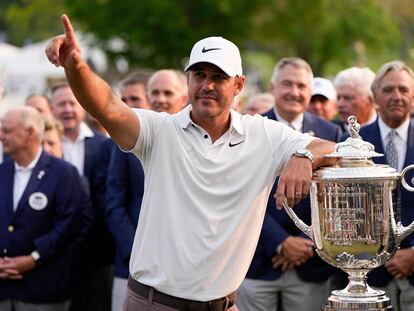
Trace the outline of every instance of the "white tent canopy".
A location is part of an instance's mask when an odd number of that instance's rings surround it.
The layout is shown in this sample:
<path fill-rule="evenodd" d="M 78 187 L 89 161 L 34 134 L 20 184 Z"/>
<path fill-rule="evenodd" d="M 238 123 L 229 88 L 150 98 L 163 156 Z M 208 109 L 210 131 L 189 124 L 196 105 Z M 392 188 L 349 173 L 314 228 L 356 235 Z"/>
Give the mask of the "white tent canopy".
<path fill-rule="evenodd" d="M 17 95 L 26 96 L 33 93 L 43 93 L 47 91 L 49 86 L 48 82 L 52 80 L 60 79 L 64 78 L 64 69 L 53 66 L 47 59 L 44 50 L 48 40 L 35 43 L 16 50 L 9 45 L 4 48 L 4 52 L 0 52 L 0 78 L 3 82 L 5 95 Z M 89 41 L 90 36 L 78 34 L 79 41 L 82 49 L 84 58 L 90 60 L 98 71 L 105 71 L 107 64 L 105 56 L 103 52 L 96 48 L 89 48 Z M 8 56 L 3 57 L 3 53 Z"/>

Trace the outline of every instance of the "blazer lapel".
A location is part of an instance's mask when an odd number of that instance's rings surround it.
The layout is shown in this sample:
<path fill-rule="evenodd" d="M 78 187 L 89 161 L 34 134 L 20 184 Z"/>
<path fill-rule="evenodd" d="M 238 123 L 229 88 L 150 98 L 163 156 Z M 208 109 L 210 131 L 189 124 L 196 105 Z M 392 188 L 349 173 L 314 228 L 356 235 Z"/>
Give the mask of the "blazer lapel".
<path fill-rule="evenodd" d="M 366 137 L 363 137 L 363 139 L 368 141 L 374 145 L 375 147 L 375 151 L 384 155 L 384 156 L 379 157 L 375 157 L 374 156 L 373 161 L 378 164 L 387 164 L 387 161 L 385 156 L 384 147 L 382 142 L 380 130 L 378 124 L 378 117 L 377 119 L 373 124 L 366 127 Z"/>
<path fill-rule="evenodd" d="M 28 184 L 23 193 L 21 198 L 18 203 L 15 215 L 17 215 L 21 212 L 23 205 L 24 207 L 24 202 L 28 201 L 30 195 L 37 190 L 45 178 L 45 176 L 48 172 L 47 166 L 48 166 L 50 160 L 43 150 L 42 153 L 38 161 L 38 162 L 34 168 L 30 178 Z"/>
<path fill-rule="evenodd" d="M 402 167 L 405 167 L 413 163 L 414 163 L 414 121 L 412 120 L 411 119 L 408 132 L 407 143 L 407 148 L 405 157 L 404 166 Z"/>
<path fill-rule="evenodd" d="M 302 133 L 307 133 L 312 136 L 315 136 L 314 125 L 315 121 L 315 117 L 314 119 L 313 116 L 306 112 L 304 114 L 302 128 Z"/>

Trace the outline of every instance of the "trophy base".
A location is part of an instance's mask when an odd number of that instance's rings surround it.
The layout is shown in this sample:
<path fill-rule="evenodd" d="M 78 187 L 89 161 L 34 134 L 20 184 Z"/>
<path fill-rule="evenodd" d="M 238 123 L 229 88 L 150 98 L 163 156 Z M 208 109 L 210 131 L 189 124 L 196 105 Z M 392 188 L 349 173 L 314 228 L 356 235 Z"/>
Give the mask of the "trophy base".
<path fill-rule="evenodd" d="M 332 293 L 327 302 L 323 307 L 322 311 L 355 311 L 359 310 L 364 311 L 389 311 L 393 310 L 390 299 L 387 297 L 383 291 L 375 291 L 375 293 L 364 293 L 359 295 L 357 294 L 350 293 L 344 290 L 336 290 L 332 292 Z"/>

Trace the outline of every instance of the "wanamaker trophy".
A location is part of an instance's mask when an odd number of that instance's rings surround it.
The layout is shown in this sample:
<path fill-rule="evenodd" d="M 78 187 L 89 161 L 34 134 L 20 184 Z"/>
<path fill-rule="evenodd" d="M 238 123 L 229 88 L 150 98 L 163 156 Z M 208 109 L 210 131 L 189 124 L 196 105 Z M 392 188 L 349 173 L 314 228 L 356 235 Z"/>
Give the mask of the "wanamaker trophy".
<path fill-rule="evenodd" d="M 336 151 L 326 156 L 339 158 L 333 166 L 321 168 L 313 173 L 310 189 L 311 213 L 312 224 L 309 226 L 299 219 L 293 210 L 284 203 L 284 208 L 297 226 L 314 241 L 316 252 L 324 260 L 330 264 L 345 271 L 348 275 L 349 283 L 345 289 L 333 291 L 327 302 L 323 307 L 323 311 L 379 310 L 393 310 L 390 300 L 383 291 L 371 288 L 367 283 L 367 273 L 374 268 L 383 265 L 394 253 L 398 248 L 401 241 L 408 235 L 414 231 L 414 222 L 405 227 L 394 219 L 393 198 L 392 191 L 400 181 L 403 187 L 410 191 L 414 191 L 413 187 L 408 185 L 404 177 L 407 171 L 414 168 L 414 165 L 407 166 L 400 174 L 393 168 L 387 165 L 374 164 L 371 158 L 384 155 L 375 152 L 373 145 L 362 140 L 359 134 L 359 126 L 356 117 L 352 116 L 348 119 L 350 136 L 346 141 L 336 145 Z"/>

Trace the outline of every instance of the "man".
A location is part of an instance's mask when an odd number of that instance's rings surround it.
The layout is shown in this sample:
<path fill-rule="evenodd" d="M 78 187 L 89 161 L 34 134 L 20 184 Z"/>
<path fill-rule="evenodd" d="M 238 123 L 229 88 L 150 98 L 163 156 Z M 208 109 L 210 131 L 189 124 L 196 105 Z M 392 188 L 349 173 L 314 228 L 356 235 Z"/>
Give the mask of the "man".
<path fill-rule="evenodd" d="M 330 80 L 324 78 L 318 77 L 314 77 L 312 80 L 311 93 L 311 97 L 310 104 L 307 110 L 312 113 L 326 120 L 331 121 L 336 117 L 337 113 L 337 109 L 336 105 L 337 95 L 334 86 Z"/>
<path fill-rule="evenodd" d="M 238 291 L 238 303 L 241 311 L 306 310 L 311 311 L 321 309 L 329 294 L 328 278 L 334 272 L 333 268 L 319 258 L 312 248 L 313 242 L 304 235 L 296 226 L 284 210 L 277 211 L 273 200 L 270 196 L 262 230 L 253 260 L 246 277 Z M 308 63 L 299 58 L 283 58 L 276 65 L 271 80 L 270 91 L 274 97 L 274 108 L 263 115 L 270 119 L 277 120 L 292 127 L 299 132 L 310 133 L 317 137 L 333 141 L 339 141 L 341 133 L 339 127 L 331 123 L 305 111 L 309 104 L 311 96 L 311 84 L 313 73 Z M 306 199 L 294 207 L 300 218 L 308 222 L 311 218 L 310 200 Z M 277 191 L 277 182 L 275 182 L 272 193 Z"/>
<path fill-rule="evenodd" d="M 361 68 L 357 67 L 352 67 L 339 72 L 334 79 L 334 84 L 337 94 L 337 103 L 340 125 L 343 131 L 347 132 L 347 118 L 351 115 L 356 116 L 361 126 L 367 125 L 373 123 L 377 117 L 376 109 L 371 89 L 371 85 L 375 75 L 368 67 Z"/>
<path fill-rule="evenodd" d="M 28 96 L 25 102 L 25 105 L 31 107 L 35 108 L 40 114 L 44 116 L 48 116 L 52 115 L 51 107 L 50 106 L 50 102 L 47 96 L 42 94 L 34 94 L 29 96 Z"/>
<path fill-rule="evenodd" d="M 10 157 L 0 165 L 0 236 L 0 310 L 5 311 L 43 310 L 48 311 L 69 310 L 71 295 L 70 269 L 72 257 L 68 247 L 72 240 L 77 236 L 80 216 L 81 192 L 79 176 L 75 167 L 63 161 L 48 155 L 42 151 L 41 143 L 44 127 L 41 116 L 33 107 L 20 107 L 9 110 L 3 118 L 0 136 L 5 151 Z"/>
<path fill-rule="evenodd" d="M 260 117 L 243 116 L 229 109 L 235 96 L 242 91 L 245 80 L 243 75 L 239 50 L 233 43 L 220 37 L 205 38 L 194 45 L 186 71 L 191 104 L 180 112 L 172 115 L 139 109 L 132 110 L 113 95 L 108 85 L 93 73 L 82 58 L 75 34 L 68 18 L 63 15 L 65 35 L 54 38 L 46 47 L 47 58 L 54 64 L 63 66 L 69 82 L 80 102 L 103 124 L 120 147 L 139 156 L 146 173 L 144 196 L 130 262 L 130 276 L 124 310 L 237 310 L 232 293 L 237 289 L 245 275 L 259 235 L 267 198 L 276 175 L 284 168 L 279 184 L 277 203 L 281 208 L 286 194 L 287 203 L 291 206 L 309 192 L 309 183 L 313 168 L 329 163 L 322 156 L 334 150 L 334 145 L 326 141 L 311 138 L 276 122 Z M 306 146 L 309 152 L 305 155 L 294 150 Z"/>
<path fill-rule="evenodd" d="M 375 101 L 379 108 L 379 118 L 372 124 L 362 128 L 360 134 L 363 139 L 373 144 L 376 152 L 383 153 L 385 157 L 372 158 L 374 162 L 381 164 L 388 164 L 400 172 L 405 167 L 414 163 L 414 124 L 410 117 L 410 111 L 413 105 L 414 87 L 414 76 L 412 70 L 401 61 L 393 61 L 383 65 L 377 73 L 372 85 L 372 90 Z M 403 240 L 400 247 L 395 254 L 384 266 L 374 269 L 368 276 L 369 285 L 383 289 L 390 298 L 395 310 L 405 311 L 414 310 L 414 276 L 412 272 L 414 268 L 414 236 L 412 234 Z M 397 214 L 397 221 L 401 221 L 403 225 L 408 226 L 414 219 L 414 211 L 411 206 L 414 201 L 414 194 L 406 190 L 402 187 L 398 187 L 395 196 L 396 205 L 394 210 Z M 405 180 L 410 181 L 414 177 L 414 173 L 408 172 Z"/>
<path fill-rule="evenodd" d="M 268 93 L 260 93 L 250 96 L 249 98 L 243 113 L 252 115 L 256 114 L 260 114 L 264 113 L 268 111 L 273 107 L 274 103 L 274 98 L 272 94 Z"/>
<path fill-rule="evenodd" d="M 89 190 L 96 217 L 92 240 L 89 250 L 89 255 L 83 262 L 83 267 L 79 267 L 84 273 L 85 278 L 78 288 L 78 292 L 73 299 L 73 310 L 96 310 L 109 311 L 111 306 L 112 272 L 112 266 L 114 254 L 114 244 L 105 222 L 104 212 L 106 175 L 113 143 L 103 135 L 90 129 L 83 121 L 85 114 L 84 110 L 77 100 L 68 84 L 59 84 L 52 88 L 51 102 L 53 115 L 61 122 L 64 128 L 63 147 L 63 158 L 76 167 L 81 176 L 85 176 L 89 184 Z"/>
<path fill-rule="evenodd" d="M 106 202 L 105 207 L 105 214 L 108 227 L 114 239 L 116 246 L 113 286 L 112 289 L 112 311 L 122 310 L 123 302 L 127 288 L 127 281 L 129 273 L 128 264 L 130 256 L 144 189 L 144 172 L 140 162 L 134 154 L 122 152 L 117 146 L 114 146 L 111 157 L 108 170 Z M 120 90 L 121 100 L 126 103 L 129 107 L 134 108 L 149 109 L 149 104 L 147 100 L 146 88 L 149 77 L 146 72 L 133 72 L 120 82 Z M 163 89 L 174 89 L 176 79 L 174 74 L 171 80 L 173 85 L 159 86 Z M 181 106 L 182 102 L 176 103 Z M 178 99 L 181 97 L 177 96 L 174 98 Z M 157 76 L 162 78 L 162 74 Z"/>
<path fill-rule="evenodd" d="M 120 90 L 121 100 L 129 106 L 129 107 L 133 108 L 150 109 L 149 103 L 147 97 L 147 83 L 151 76 L 148 72 L 142 71 L 137 71 L 130 74 L 124 79 L 120 82 Z M 154 100 L 158 97 L 154 96 L 153 98 Z M 154 88 L 154 94 L 156 91 Z M 174 76 L 173 81 L 175 82 Z M 163 91 L 159 91 L 160 93 Z"/>
<path fill-rule="evenodd" d="M 148 101 L 149 101 L 151 110 L 159 112 L 165 112 L 172 114 L 179 112 L 187 105 L 188 96 L 185 76 L 181 72 L 174 70 L 160 70 L 153 74 L 148 81 Z"/>
<path fill-rule="evenodd" d="M 140 162 L 134 154 L 122 152 L 116 145 L 112 154 L 108 171 L 106 215 L 109 228 L 117 245 L 114 285 L 112 291 L 112 311 L 122 310 L 123 301 L 127 288 L 127 281 L 129 273 L 128 264 L 132 247 L 144 190 L 144 173 Z M 149 80 L 149 86 L 151 90 L 148 95 L 149 104 L 146 100 L 145 92 L 146 84 L 141 73 L 135 73 L 125 79 L 121 84 L 121 100 L 132 108 L 140 108 L 157 107 L 157 112 L 179 111 L 187 101 L 187 94 L 184 98 L 180 94 L 181 90 L 187 90 L 185 79 L 182 79 L 182 74 L 175 70 L 161 70 L 154 73 Z M 168 105 L 157 104 L 168 97 Z M 160 96 L 161 90 L 169 96 Z M 150 96 L 156 94 L 158 96 Z"/>

